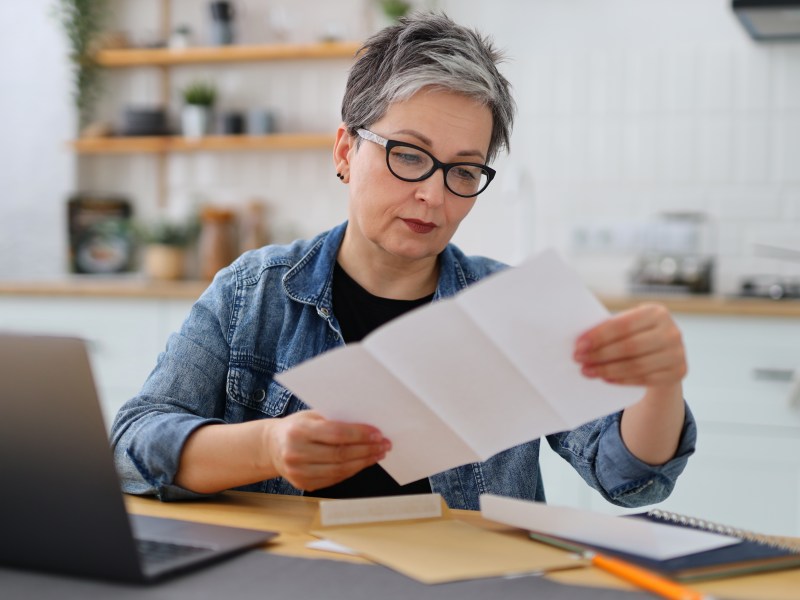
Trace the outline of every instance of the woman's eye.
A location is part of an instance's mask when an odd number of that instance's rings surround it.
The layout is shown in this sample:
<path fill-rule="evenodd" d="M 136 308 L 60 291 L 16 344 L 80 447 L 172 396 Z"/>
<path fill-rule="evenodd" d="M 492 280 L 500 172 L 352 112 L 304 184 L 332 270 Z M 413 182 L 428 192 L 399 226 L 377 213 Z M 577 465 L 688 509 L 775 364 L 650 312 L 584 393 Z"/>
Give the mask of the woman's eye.
<path fill-rule="evenodd" d="M 467 181 L 474 181 L 478 176 L 479 169 L 477 169 L 461 166 L 457 166 L 451 169 L 451 171 L 454 175 L 460 179 Z"/>
<path fill-rule="evenodd" d="M 415 165 L 419 164 L 423 161 L 423 157 L 416 153 L 408 152 L 395 152 L 392 156 L 394 160 L 410 165 Z"/>

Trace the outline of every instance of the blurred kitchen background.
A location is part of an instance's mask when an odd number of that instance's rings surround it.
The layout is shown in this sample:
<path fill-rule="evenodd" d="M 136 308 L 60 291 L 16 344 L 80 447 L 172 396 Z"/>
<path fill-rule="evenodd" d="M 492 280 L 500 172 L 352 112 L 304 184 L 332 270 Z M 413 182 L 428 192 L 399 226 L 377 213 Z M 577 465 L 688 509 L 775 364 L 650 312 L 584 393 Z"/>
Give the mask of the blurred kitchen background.
<path fill-rule="evenodd" d="M 724 295 L 739 292 L 743 277 L 770 275 L 791 279 L 800 275 L 800 261 L 759 251 L 759 243 L 800 248 L 800 43 L 755 42 L 733 13 L 730 0 L 559 0 L 419 1 L 417 6 L 434 6 L 492 36 L 509 57 L 504 70 L 514 85 L 519 112 L 510 155 L 496 161 L 499 176 L 455 239 L 468 250 L 515 262 L 536 249 L 555 245 L 598 292 L 625 293 L 642 254 L 698 254 L 713 259 L 713 290 Z M 345 192 L 333 175 L 328 152 L 214 152 L 175 154 L 167 160 L 166 187 L 160 200 L 158 165 L 152 154 L 76 154 L 67 146 L 77 130 L 68 42 L 53 12 L 56 0 L 23 2 L 0 43 L 4 48 L 2 112 L 9 117 L 0 144 L 3 202 L 0 223 L 0 278 L 56 276 L 68 269 L 65 199 L 78 192 L 126 197 L 139 218 L 181 218 L 195 206 L 211 203 L 240 208 L 255 200 L 266 205 L 270 239 L 281 241 L 318 232 L 345 218 Z M 182 87 L 200 78 L 217 85 L 216 115 L 264 109 L 278 131 L 334 132 L 348 59 L 187 66 L 174 71 L 168 117 L 177 124 Z M 245 45 L 280 40 L 311 42 L 327 37 L 359 41 L 384 22 L 375 1 L 237 0 L 236 41 Z M 95 119 L 123 130 L 126 109 L 157 107 L 162 94 L 159 68 L 106 69 Z M 123 33 L 127 42 L 143 46 L 160 42 L 161 0 L 111 0 L 110 30 Z M 208 45 L 211 25 L 206 1 L 172 0 L 171 23 L 189 28 L 189 44 Z"/>
<path fill-rule="evenodd" d="M 514 87 L 519 110 L 509 155 L 496 161 L 497 177 L 454 238 L 463 249 L 514 263 L 545 247 L 555 246 L 612 310 L 621 310 L 645 297 L 668 302 L 684 332 L 691 364 L 685 393 L 702 426 L 698 452 L 666 507 L 769 532 L 800 535 L 800 307 L 787 297 L 800 294 L 800 1 L 775 12 L 750 13 L 751 22 L 797 38 L 789 41 L 758 41 L 736 15 L 728 0 L 417 0 L 413 7 L 440 9 L 491 36 L 509 57 L 502 68 Z M 332 40 L 349 52 L 289 58 L 269 57 L 104 68 L 97 105 L 88 128 L 80 126 L 74 102 L 70 43 L 55 12 L 57 0 L 17 2 L 1 37 L 0 112 L 8 117 L 0 139 L 0 326 L 72 333 L 90 338 L 107 419 L 141 384 L 170 331 L 178 327 L 212 267 L 243 249 L 264 241 L 284 242 L 324 230 L 345 219 L 346 189 L 336 178 L 330 151 L 352 47 L 390 19 L 379 0 L 237 0 L 215 4 L 202 0 L 110 0 L 105 47 L 190 47 L 318 44 Z M 549 501 L 606 510 L 612 509 L 551 457 L 543 457 Z M 189 243 L 189 261 L 170 275 L 145 275 L 142 247 L 149 238 Z M 209 84 L 215 95 L 208 137 L 191 138 L 181 118 L 189 86 Z M 238 247 L 209 254 L 221 236 Z M 185 280 L 169 286 L 150 279 L 175 276 Z M 742 293 L 780 300 L 733 300 Z"/>

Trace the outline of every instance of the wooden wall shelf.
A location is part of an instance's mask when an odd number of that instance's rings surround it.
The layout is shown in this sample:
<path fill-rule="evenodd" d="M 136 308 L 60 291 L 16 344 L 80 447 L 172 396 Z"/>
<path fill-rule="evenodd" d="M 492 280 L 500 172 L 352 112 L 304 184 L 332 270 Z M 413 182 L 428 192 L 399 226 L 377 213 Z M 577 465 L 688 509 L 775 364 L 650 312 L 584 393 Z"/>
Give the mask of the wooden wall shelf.
<path fill-rule="evenodd" d="M 329 42 L 266 44 L 176 48 L 111 48 L 99 51 L 93 57 L 100 67 L 128 69 L 141 67 L 157 69 L 160 75 L 161 106 L 170 107 L 174 91 L 171 80 L 171 69 L 187 65 L 230 64 L 252 62 L 317 60 L 340 59 L 352 62 L 362 43 L 357 41 L 331 41 Z M 261 136 L 233 135 L 215 135 L 193 140 L 178 136 L 80 138 L 67 143 L 75 154 L 95 156 L 146 154 L 153 156 L 157 168 L 156 195 L 158 207 L 165 207 L 167 200 L 167 164 L 172 153 L 235 151 L 266 151 L 331 150 L 336 139 L 331 133 L 281 133 Z M 158 0 L 161 6 L 160 29 L 165 38 L 172 30 L 172 0 Z"/>
<path fill-rule="evenodd" d="M 70 142 L 72 149 L 80 154 L 116 154 L 188 152 L 205 151 L 230 151 L 327 149 L 332 149 L 336 137 L 330 134 L 299 133 L 295 134 L 276 134 L 261 136 L 235 135 L 217 135 L 194 139 L 189 139 L 182 136 L 83 138 Z"/>
<path fill-rule="evenodd" d="M 184 49 L 154 48 L 141 48 L 109 49 L 98 52 L 95 58 L 98 64 L 104 67 L 114 68 L 148 66 L 168 66 L 172 65 L 232 62 L 244 62 L 278 60 L 313 59 L 353 58 L 361 44 L 357 42 L 319 42 L 321 43 L 300 44 L 236 45 L 216 47 L 192 47 Z"/>

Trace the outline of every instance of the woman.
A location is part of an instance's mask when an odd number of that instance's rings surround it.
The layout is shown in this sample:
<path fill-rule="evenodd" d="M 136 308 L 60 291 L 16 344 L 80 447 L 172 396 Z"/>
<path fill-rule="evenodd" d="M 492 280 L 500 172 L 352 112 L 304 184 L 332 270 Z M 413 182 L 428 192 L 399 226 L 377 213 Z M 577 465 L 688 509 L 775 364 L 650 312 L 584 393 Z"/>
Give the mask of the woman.
<path fill-rule="evenodd" d="M 348 78 L 333 155 L 336 174 L 349 191 L 348 222 L 312 239 L 248 252 L 220 273 L 192 309 L 180 332 L 173 335 L 139 395 L 122 406 L 113 426 L 112 441 L 125 492 L 157 494 L 162 499 L 186 498 L 232 488 L 277 493 L 346 497 L 439 491 L 452 508 L 478 509 L 478 496 L 485 491 L 534 500 L 545 500 L 538 464 L 539 440 L 511 448 L 482 463 L 462 466 L 400 488 L 377 464 L 391 449 L 391 443 L 372 425 L 328 421 L 274 381 L 273 375 L 341 344 L 361 339 L 376 327 L 414 307 L 451 295 L 505 266 L 490 259 L 466 256 L 448 242 L 495 174 L 487 164 L 508 143 L 514 110 L 509 84 L 495 67 L 500 58 L 488 40 L 440 15 L 417 15 L 382 31 L 366 42 Z M 679 331 L 664 308 L 650 304 L 623 313 L 586 332 L 576 341 L 575 358 L 585 376 L 647 388 L 642 400 L 620 413 L 591 422 L 573 431 L 548 436 L 548 442 L 611 502 L 627 506 L 653 503 L 667 497 L 694 447 L 695 424 L 682 399 L 681 381 L 687 369 Z"/>

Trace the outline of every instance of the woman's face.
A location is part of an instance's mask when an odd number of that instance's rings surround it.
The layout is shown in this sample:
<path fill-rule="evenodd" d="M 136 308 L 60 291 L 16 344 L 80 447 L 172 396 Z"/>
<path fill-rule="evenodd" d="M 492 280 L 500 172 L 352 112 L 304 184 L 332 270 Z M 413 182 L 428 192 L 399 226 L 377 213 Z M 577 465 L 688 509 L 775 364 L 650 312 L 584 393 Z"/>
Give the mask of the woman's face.
<path fill-rule="evenodd" d="M 407 182 L 396 178 L 387 168 L 385 147 L 363 139 L 357 149 L 355 139 L 340 131 L 337 145 L 344 143 L 348 147 L 337 153 L 337 169 L 345 174 L 350 190 L 348 233 L 345 240 L 351 248 L 342 251 L 356 250 L 361 260 L 414 261 L 435 258 L 450 241 L 458 226 L 474 205 L 476 199 L 456 196 L 445 187 L 442 169 L 420 182 Z M 444 163 L 459 162 L 485 163 L 492 130 L 492 116 L 488 108 L 465 96 L 448 92 L 423 89 L 408 100 L 391 105 L 384 117 L 369 126 L 369 130 L 386 139 L 408 142 L 423 148 Z"/>

